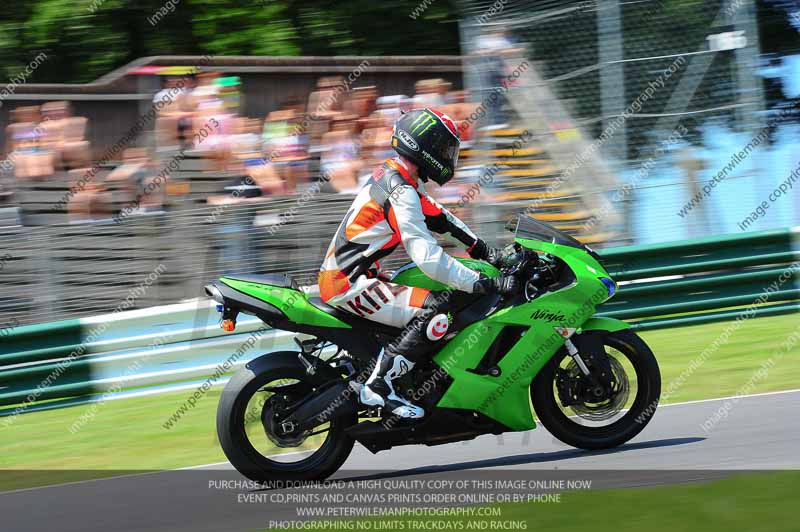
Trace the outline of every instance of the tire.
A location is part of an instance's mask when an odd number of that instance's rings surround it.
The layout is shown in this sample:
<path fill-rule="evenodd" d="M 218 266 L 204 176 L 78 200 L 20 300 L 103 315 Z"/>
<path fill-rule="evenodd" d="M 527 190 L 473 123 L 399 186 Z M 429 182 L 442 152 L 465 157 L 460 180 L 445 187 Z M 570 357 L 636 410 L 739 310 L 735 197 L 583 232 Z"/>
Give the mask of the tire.
<path fill-rule="evenodd" d="M 251 396 L 267 384 L 280 379 L 296 379 L 307 383 L 311 378 L 297 361 L 297 353 L 282 352 L 266 355 L 252 361 L 240 369 L 225 386 L 218 406 L 216 423 L 219 441 L 226 456 L 233 466 L 246 477 L 257 482 L 284 481 L 305 481 L 322 480 L 335 473 L 348 457 L 354 445 L 354 440 L 346 435 L 344 429 L 359 422 L 357 413 L 336 418 L 331 421 L 328 437 L 320 448 L 310 456 L 296 462 L 288 463 L 277 462 L 262 455 L 251 443 L 245 430 L 245 415 Z"/>
<path fill-rule="evenodd" d="M 563 412 L 559 406 L 559 399 L 554 389 L 555 370 L 563 357 L 558 355 L 540 371 L 532 383 L 531 397 L 535 412 L 543 425 L 551 434 L 564 443 L 574 447 L 589 450 L 609 449 L 625 443 L 641 432 L 649 422 L 654 414 L 660 397 L 661 385 L 660 372 L 657 361 L 651 350 L 642 339 L 629 329 L 608 334 L 604 339 L 604 345 L 616 349 L 626 355 L 636 372 L 637 395 L 629 411 L 619 419 L 604 427 L 590 427 L 575 422 Z"/>

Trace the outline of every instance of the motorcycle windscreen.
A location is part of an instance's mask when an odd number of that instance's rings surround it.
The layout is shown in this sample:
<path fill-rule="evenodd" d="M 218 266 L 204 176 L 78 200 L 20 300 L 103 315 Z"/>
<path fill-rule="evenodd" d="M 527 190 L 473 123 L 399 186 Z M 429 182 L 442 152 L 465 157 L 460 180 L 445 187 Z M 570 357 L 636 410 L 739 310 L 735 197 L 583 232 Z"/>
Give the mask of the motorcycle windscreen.
<path fill-rule="evenodd" d="M 534 219 L 527 216 L 520 215 L 515 219 L 511 219 L 505 229 L 515 233 L 515 238 L 525 239 L 551 243 L 585 250 L 586 246 L 571 236 L 543 222 Z"/>

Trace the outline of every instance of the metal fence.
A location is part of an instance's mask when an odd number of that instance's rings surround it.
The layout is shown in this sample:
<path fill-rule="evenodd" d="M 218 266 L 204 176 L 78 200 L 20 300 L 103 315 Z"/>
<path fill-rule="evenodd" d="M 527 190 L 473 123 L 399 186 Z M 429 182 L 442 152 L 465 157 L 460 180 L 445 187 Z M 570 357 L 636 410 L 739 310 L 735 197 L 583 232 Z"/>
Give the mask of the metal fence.
<path fill-rule="evenodd" d="M 0 246 L 8 256 L 0 273 L 0 312 L 9 319 L 21 323 L 38 323 L 111 311 L 128 296 L 130 291 L 156 271 L 157 278 L 135 302 L 134 309 L 199 297 L 203 284 L 225 273 L 280 271 L 291 272 L 307 282 L 311 280 L 332 234 L 352 198 L 322 195 L 307 203 L 295 217 L 288 214 L 303 196 L 281 198 L 257 205 L 230 205 L 223 208 L 195 207 L 187 201 L 179 203 L 177 209 L 128 217 L 118 224 L 113 219 L 75 224 L 14 228 L 0 233 Z"/>
<path fill-rule="evenodd" d="M 201 296 L 204 284 L 225 274 L 284 272 L 293 274 L 301 284 L 315 284 L 317 271 L 331 239 L 354 197 L 347 195 L 312 192 L 271 199 L 262 202 L 213 206 L 199 205 L 187 198 L 174 202 L 169 211 L 134 215 L 118 220 L 110 219 L 80 223 L 30 227 L 17 226 L 0 231 L 0 257 L 5 257 L 0 268 L 0 312 L 8 322 L 17 324 L 40 323 L 113 311 L 133 295 L 135 299 L 124 310 L 174 303 Z M 407 258 L 400 252 L 385 268 L 406 262 Z M 144 289 L 134 293 L 144 283 Z"/>

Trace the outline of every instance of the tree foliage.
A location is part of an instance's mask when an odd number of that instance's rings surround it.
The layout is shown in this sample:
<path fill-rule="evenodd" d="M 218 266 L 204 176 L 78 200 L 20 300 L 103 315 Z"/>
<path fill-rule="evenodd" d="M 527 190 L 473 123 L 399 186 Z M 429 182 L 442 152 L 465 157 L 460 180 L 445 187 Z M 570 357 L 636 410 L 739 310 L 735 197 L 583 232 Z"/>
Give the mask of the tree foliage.
<path fill-rule="evenodd" d="M 433 0 L 415 20 L 409 15 L 420 5 L 420 0 L 394 0 L 388 3 L 369 0 L 127 0 L 27 0 L 4 2 L 0 6 L 0 78 L 10 78 L 22 72 L 34 57 L 43 52 L 48 58 L 27 80 L 37 82 L 86 82 L 91 81 L 130 61 L 143 56 L 183 54 L 252 55 L 397 55 L 459 54 L 457 19 L 453 2 L 446 0 Z M 160 9 L 163 17 L 156 16 Z"/>

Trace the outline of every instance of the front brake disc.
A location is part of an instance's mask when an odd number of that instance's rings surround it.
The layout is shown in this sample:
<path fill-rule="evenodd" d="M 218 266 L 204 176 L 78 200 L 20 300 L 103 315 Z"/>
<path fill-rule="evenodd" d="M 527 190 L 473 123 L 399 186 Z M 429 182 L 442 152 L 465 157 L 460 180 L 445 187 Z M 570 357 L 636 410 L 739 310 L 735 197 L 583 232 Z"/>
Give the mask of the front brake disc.
<path fill-rule="evenodd" d="M 615 357 L 609 357 L 609 362 L 613 376 L 612 381 L 614 385 L 612 389 L 606 390 L 606 396 L 601 401 L 595 402 L 591 402 L 585 399 L 570 406 L 575 414 L 584 420 L 597 422 L 608 420 L 619 414 L 625 406 L 628 400 L 630 389 L 628 377 L 621 363 Z M 586 396 L 589 397 L 591 392 L 587 392 Z"/>

